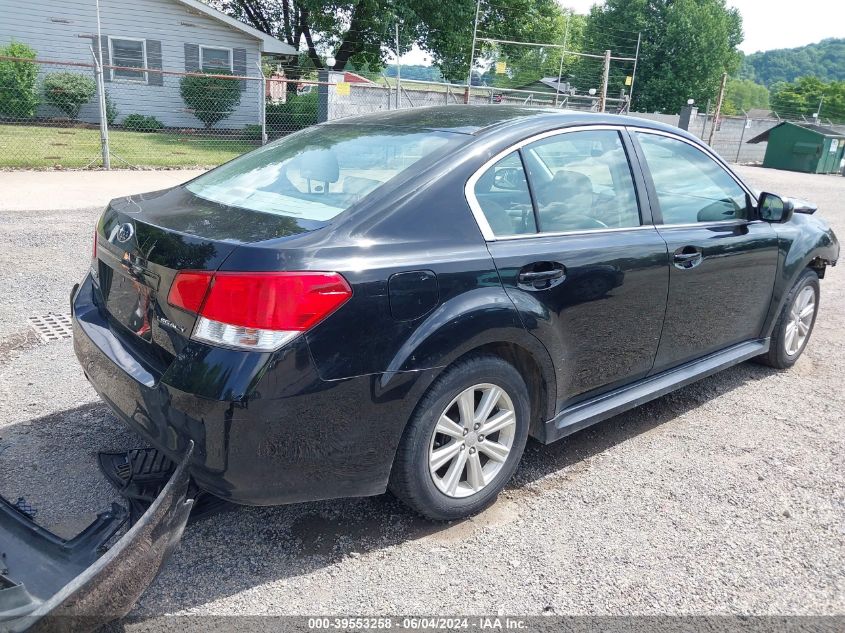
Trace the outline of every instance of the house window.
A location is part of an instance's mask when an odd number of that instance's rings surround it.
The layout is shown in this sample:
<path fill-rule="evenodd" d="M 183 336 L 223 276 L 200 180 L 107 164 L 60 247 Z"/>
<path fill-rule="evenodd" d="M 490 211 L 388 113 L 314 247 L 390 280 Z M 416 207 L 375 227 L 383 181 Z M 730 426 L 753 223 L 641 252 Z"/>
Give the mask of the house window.
<path fill-rule="evenodd" d="M 202 71 L 212 73 L 221 71 L 232 72 L 232 50 L 228 48 L 221 48 L 200 46 L 200 67 Z"/>
<path fill-rule="evenodd" d="M 139 82 L 147 82 L 147 73 L 141 70 L 130 70 L 133 68 L 146 69 L 146 41 L 142 39 L 128 38 L 109 38 L 111 66 L 121 67 L 111 69 L 112 80 L 121 80 Z"/>

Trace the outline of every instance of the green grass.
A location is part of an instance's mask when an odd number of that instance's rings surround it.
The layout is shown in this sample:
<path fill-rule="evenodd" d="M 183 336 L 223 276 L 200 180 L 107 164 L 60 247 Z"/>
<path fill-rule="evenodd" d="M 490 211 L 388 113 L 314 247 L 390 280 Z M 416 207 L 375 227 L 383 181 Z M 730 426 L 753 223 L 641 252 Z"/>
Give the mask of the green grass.
<path fill-rule="evenodd" d="M 220 164 L 256 147 L 259 143 L 241 139 L 213 138 L 200 138 L 192 134 L 180 134 L 176 132 L 147 133 L 109 130 L 112 167 L 208 167 Z M 66 168 L 101 167 L 101 151 L 99 130 L 86 128 L 10 125 L 0 125 L 0 168 L 26 168 L 41 169 L 58 167 Z"/>

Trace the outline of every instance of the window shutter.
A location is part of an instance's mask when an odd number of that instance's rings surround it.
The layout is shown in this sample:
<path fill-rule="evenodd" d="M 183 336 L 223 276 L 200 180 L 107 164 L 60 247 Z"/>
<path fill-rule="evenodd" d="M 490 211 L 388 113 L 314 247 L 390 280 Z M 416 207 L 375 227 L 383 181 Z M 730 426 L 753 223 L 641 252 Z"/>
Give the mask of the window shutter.
<path fill-rule="evenodd" d="M 242 48 L 233 48 L 233 73 L 237 76 L 247 76 L 247 56 L 246 49 Z M 245 91 L 246 87 L 247 81 L 243 79 L 239 81 L 239 87 L 241 91 Z"/>
<path fill-rule="evenodd" d="M 185 67 L 186 72 L 200 72 L 199 59 L 199 46 L 196 44 L 192 44 L 184 43 Z"/>
<path fill-rule="evenodd" d="M 106 66 L 110 65 L 109 41 L 107 36 L 100 36 L 100 42 L 99 42 L 101 57 L 100 57 L 102 66 Z M 103 79 L 106 83 L 111 81 L 111 70 L 103 67 Z"/>
<path fill-rule="evenodd" d="M 146 44 L 147 64 L 148 68 L 155 70 L 162 70 L 162 55 L 161 42 L 156 40 L 146 40 Z M 163 86 L 163 74 L 155 72 L 147 72 L 148 85 Z"/>

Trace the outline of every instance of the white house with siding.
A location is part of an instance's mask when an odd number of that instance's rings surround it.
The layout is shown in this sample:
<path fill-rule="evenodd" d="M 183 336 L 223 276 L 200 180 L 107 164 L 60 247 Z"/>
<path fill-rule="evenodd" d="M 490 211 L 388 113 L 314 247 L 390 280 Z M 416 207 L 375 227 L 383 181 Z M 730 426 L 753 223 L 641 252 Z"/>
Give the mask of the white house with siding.
<path fill-rule="evenodd" d="M 0 46 L 13 40 L 27 44 L 36 50 L 38 59 L 58 62 L 39 66 L 41 74 L 70 71 L 93 75 L 93 69 L 82 66 L 64 66 L 59 63 L 93 64 L 92 49 L 101 52 L 104 65 L 119 68 L 106 68 L 104 75 L 106 90 L 118 110 L 117 122 L 132 113 L 154 116 L 168 127 L 202 127 L 202 123 L 187 108 L 180 95 L 181 73 L 222 70 L 240 76 L 260 77 L 259 66 L 262 56 L 286 57 L 298 54 L 294 48 L 206 5 L 198 0 L 100 0 L 100 34 L 98 41 L 96 0 L 0 0 Z M 260 81 L 239 81 L 242 94 L 240 104 L 232 115 L 217 124 L 216 128 L 239 129 L 246 125 L 260 123 L 262 93 Z M 92 122 L 98 121 L 96 100 L 92 100 L 80 113 L 81 120 Z M 61 114 L 41 105 L 38 116 L 57 116 Z"/>

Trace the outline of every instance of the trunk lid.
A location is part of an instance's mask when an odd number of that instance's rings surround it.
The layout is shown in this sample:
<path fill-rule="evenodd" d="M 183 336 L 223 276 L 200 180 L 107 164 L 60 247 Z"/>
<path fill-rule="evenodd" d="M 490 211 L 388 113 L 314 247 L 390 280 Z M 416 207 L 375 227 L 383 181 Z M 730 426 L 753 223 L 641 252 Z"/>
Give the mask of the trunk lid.
<path fill-rule="evenodd" d="M 196 315 L 170 305 L 167 297 L 175 276 L 181 270 L 216 271 L 231 253 L 242 244 L 298 234 L 311 229 L 292 219 L 218 204 L 198 198 L 180 186 L 173 189 L 114 200 L 110 203 L 97 227 L 96 259 L 92 267 L 98 282 L 103 301 L 102 309 L 123 340 L 157 374 L 162 374 L 188 341 L 196 321 Z"/>

